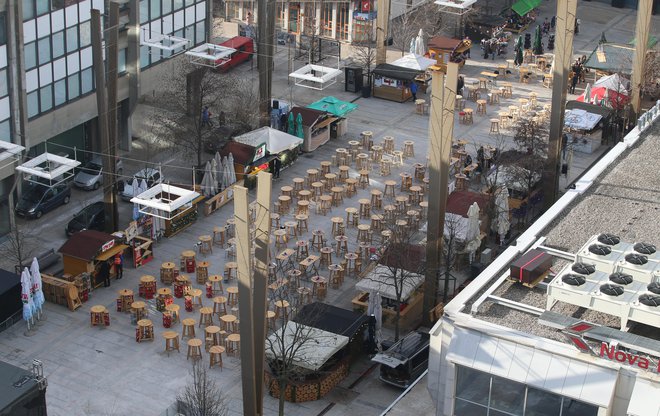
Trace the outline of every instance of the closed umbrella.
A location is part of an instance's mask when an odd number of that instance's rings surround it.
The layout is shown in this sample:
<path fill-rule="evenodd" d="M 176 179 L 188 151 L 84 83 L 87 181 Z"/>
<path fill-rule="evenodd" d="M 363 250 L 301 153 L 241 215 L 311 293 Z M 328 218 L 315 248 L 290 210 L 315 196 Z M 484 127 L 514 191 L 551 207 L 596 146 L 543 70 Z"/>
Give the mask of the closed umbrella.
<path fill-rule="evenodd" d="M 378 291 L 375 295 L 374 304 L 374 309 L 373 314 L 375 318 L 376 322 L 376 340 L 379 353 L 382 349 L 381 344 L 382 335 L 381 331 L 382 325 L 382 297 Z"/>
<path fill-rule="evenodd" d="M 296 124 L 295 122 L 296 127 L 296 130 L 295 135 L 300 138 L 304 139 L 303 122 L 302 114 L 300 113 L 299 112 L 296 118 Z"/>
<path fill-rule="evenodd" d="M 412 37 L 410 41 L 409 53 L 414 54 L 416 50 L 416 37 Z"/>
<path fill-rule="evenodd" d="M 514 64 L 517 66 L 521 65 L 523 61 L 523 40 L 522 36 L 519 36 L 516 42 L 515 49 L 516 53 L 514 61 Z"/>
<path fill-rule="evenodd" d="M 139 184 L 139 194 L 141 194 L 147 191 L 149 188 L 145 179 L 142 179 Z"/>
<path fill-rule="evenodd" d="M 137 179 L 135 178 L 134 177 L 131 184 L 133 192 L 133 197 L 137 197 L 139 195 L 140 191 L 139 183 Z M 138 204 L 134 203 L 133 206 L 133 213 L 132 217 L 135 221 L 139 219 L 141 215 Z"/>
<path fill-rule="evenodd" d="M 467 242 L 467 250 L 469 253 L 469 260 L 471 264 L 474 258 L 474 254 L 478 248 L 480 244 L 479 235 L 480 237 L 479 216 L 480 210 L 478 205 L 475 201 L 468 209 L 468 221 L 465 241 Z"/>
<path fill-rule="evenodd" d="M 42 287 L 42 283 L 39 264 L 37 259 L 38 258 L 34 257 L 30 269 L 30 274 L 32 286 L 34 294 L 34 302 L 37 309 L 37 315 L 38 319 L 41 319 L 41 313 L 43 305 L 45 302 L 45 298 L 43 294 Z"/>
<path fill-rule="evenodd" d="M 218 183 L 217 168 L 217 163 L 214 157 L 210 160 L 211 166 L 212 184 L 214 188 L 214 192 L 213 194 L 217 193 L 219 191 L 218 187 L 219 187 Z"/>
<path fill-rule="evenodd" d="M 591 89 L 592 91 L 591 84 L 587 82 L 587 86 L 585 88 L 584 95 L 584 99 L 587 103 L 591 96 Z"/>
<path fill-rule="evenodd" d="M 537 25 L 535 32 L 535 37 L 533 47 L 533 52 L 535 55 L 539 55 L 543 54 L 542 34 L 541 32 L 540 25 Z"/>
<path fill-rule="evenodd" d="M 21 297 L 23 304 L 23 319 L 27 322 L 28 328 L 28 332 L 31 328 L 34 309 L 33 296 L 31 290 L 31 284 L 29 270 L 25 267 L 21 275 Z"/>
<path fill-rule="evenodd" d="M 288 120 L 287 125 L 287 132 L 292 135 L 295 135 L 295 123 L 294 116 L 293 112 L 289 112 Z"/>
<path fill-rule="evenodd" d="M 212 189 L 211 180 L 211 175 L 212 175 L 210 171 L 211 167 L 209 162 L 207 162 L 205 166 L 205 167 L 202 179 L 201 186 L 203 195 L 208 196 L 212 195 L 211 194 L 211 187 Z"/>
<path fill-rule="evenodd" d="M 230 151 L 228 158 L 228 162 L 229 166 L 228 167 L 230 174 L 230 178 L 229 185 L 234 184 L 236 181 L 236 175 L 235 171 L 234 158 L 232 153 Z"/>
<path fill-rule="evenodd" d="M 225 189 L 229 186 L 230 174 L 228 170 L 228 159 L 225 155 L 222 160 L 222 164 L 223 168 L 222 173 L 222 188 Z"/>
<path fill-rule="evenodd" d="M 508 201 L 509 197 L 508 189 L 505 187 L 501 188 L 496 197 L 496 201 L 495 202 L 497 211 L 496 230 L 500 237 L 500 243 L 503 244 L 505 236 L 508 233 L 510 225 L 509 216 L 509 205 Z"/>
<path fill-rule="evenodd" d="M 420 29 L 416 38 L 415 43 L 415 49 L 414 53 L 418 55 L 423 55 L 426 53 L 426 49 L 424 41 L 424 34 L 423 29 Z"/>

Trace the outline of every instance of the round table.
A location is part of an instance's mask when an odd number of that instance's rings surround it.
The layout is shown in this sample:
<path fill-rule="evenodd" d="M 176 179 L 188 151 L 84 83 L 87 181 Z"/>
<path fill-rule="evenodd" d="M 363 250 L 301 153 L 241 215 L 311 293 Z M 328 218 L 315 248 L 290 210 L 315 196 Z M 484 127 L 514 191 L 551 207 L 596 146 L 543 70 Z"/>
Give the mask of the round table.
<path fill-rule="evenodd" d="M 118 291 L 119 296 L 122 297 L 132 296 L 134 293 L 132 290 L 128 289 L 123 289 Z"/>
<path fill-rule="evenodd" d="M 161 296 L 169 296 L 173 293 L 172 292 L 170 288 L 161 288 L 157 290 L 158 295 Z"/>
<path fill-rule="evenodd" d="M 93 313 L 102 313 L 106 310 L 105 306 L 101 305 L 95 305 L 90 308 L 90 311 Z"/>

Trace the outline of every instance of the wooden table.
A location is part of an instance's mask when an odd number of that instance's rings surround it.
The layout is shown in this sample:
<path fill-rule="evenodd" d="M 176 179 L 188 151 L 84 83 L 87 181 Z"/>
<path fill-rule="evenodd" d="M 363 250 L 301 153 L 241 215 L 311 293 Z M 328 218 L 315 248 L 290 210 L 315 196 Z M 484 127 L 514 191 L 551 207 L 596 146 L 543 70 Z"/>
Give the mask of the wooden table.
<path fill-rule="evenodd" d="M 130 312 L 130 306 L 134 300 L 134 291 L 127 289 L 123 289 L 118 291 L 119 298 L 116 300 L 118 301 L 117 306 L 117 312 Z"/>
<path fill-rule="evenodd" d="M 194 251 L 190 250 L 186 250 L 181 252 L 181 258 L 183 267 L 187 273 L 193 273 L 195 270 L 195 260 L 196 254 Z"/>
<path fill-rule="evenodd" d="M 165 352 L 167 352 L 169 357 L 169 352 L 175 350 L 180 353 L 179 346 L 179 337 L 177 332 L 171 331 L 165 331 L 162 335 L 165 340 Z"/>
<path fill-rule="evenodd" d="M 238 302 L 238 296 L 237 298 L 238 292 L 238 288 L 239 287 L 233 286 L 226 288 L 226 291 L 228 295 L 228 304 L 231 306 L 235 306 Z"/>
<path fill-rule="evenodd" d="M 231 353 L 238 354 L 240 346 L 240 334 L 235 333 L 229 334 L 226 339 L 227 345 L 227 354 Z"/>
<path fill-rule="evenodd" d="M 176 264 L 172 262 L 165 262 L 161 264 L 160 275 L 161 282 L 167 285 L 171 285 L 174 281 L 176 266 Z"/>
<path fill-rule="evenodd" d="M 131 304 L 131 308 L 133 313 L 135 316 L 136 321 L 138 321 L 144 317 L 145 315 L 145 310 L 146 306 L 145 302 L 141 301 L 136 301 Z"/>
<path fill-rule="evenodd" d="M 137 322 L 136 335 L 136 342 L 140 342 L 148 340 L 153 341 L 153 324 L 151 320 L 147 319 L 142 319 Z"/>
<path fill-rule="evenodd" d="M 171 304 L 166 305 L 165 310 L 171 314 L 172 318 L 172 322 L 174 323 L 179 321 L 179 314 L 180 306 L 176 304 L 173 303 Z"/>
<path fill-rule="evenodd" d="M 221 328 L 215 325 L 210 325 L 205 328 L 206 338 L 206 348 L 207 350 L 212 346 L 218 345 L 219 347 L 221 344 L 220 334 Z"/>
<path fill-rule="evenodd" d="M 208 280 L 211 286 L 211 291 L 212 297 L 216 296 L 217 294 L 225 292 L 224 291 L 222 286 L 222 282 L 223 278 L 221 275 L 213 275 L 209 276 Z"/>
<path fill-rule="evenodd" d="M 156 280 L 154 276 L 148 275 L 144 275 L 140 278 L 139 289 L 139 296 L 148 299 L 152 299 L 156 291 Z"/>
<path fill-rule="evenodd" d="M 109 314 L 107 314 L 106 306 L 100 305 L 94 305 L 90 309 L 91 326 L 109 326 Z M 106 318 L 107 315 L 107 320 Z"/>

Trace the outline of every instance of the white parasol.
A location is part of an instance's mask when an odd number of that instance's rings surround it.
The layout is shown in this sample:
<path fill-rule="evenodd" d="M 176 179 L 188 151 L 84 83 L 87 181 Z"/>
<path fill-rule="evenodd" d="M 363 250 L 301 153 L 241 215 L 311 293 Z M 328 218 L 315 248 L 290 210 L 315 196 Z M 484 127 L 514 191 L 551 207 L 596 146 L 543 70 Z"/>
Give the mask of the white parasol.
<path fill-rule="evenodd" d="M 21 297 L 23 304 L 23 319 L 27 321 L 28 327 L 28 332 L 31 328 L 34 311 L 36 310 L 33 300 L 33 295 L 31 289 L 31 283 L 30 274 L 26 266 L 23 271 L 21 275 Z"/>
<path fill-rule="evenodd" d="M 230 176 L 230 180 L 228 185 L 234 184 L 236 181 L 236 176 L 234 164 L 234 158 L 232 153 L 229 153 L 228 159 Z"/>
<path fill-rule="evenodd" d="M 416 48 L 416 37 L 412 37 L 410 41 L 409 52 L 411 54 L 415 54 Z"/>
<path fill-rule="evenodd" d="M 42 289 L 42 283 L 39 264 L 37 259 L 38 258 L 34 257 L 30 269 L 30 274 L 31 280 L 34 296 L 34 302 L 37 309 L 39 320 L 41 317 L 41 312 L 43 305 L 45 301 L 44 295 Z"/>
<path fill-rule="evenodd" d="M 500 237 L 500 243 L 503 244 L 505 236 L 508 233 L 510 225 L 509 214 L 509 193 L 507 187 L 502 187 L 497 194 L 495 202 L 497 212 L 496 229 Z"/>
<path fill-rule="evenodd" d="M 131 184 L 133 193 L 132 197 L 136 197 L 140 194 L 139 184 L 138 180 L 134 177 Z M 141 215 L 139 211 L 139 207 L 138 204 L 134 203 L 133 206 L 133 220 L 138 220 Z"/>
<path fill-rule="evenodd" d="M 214 191 L 212 183 L 212 177 L 211 166 L 210 162 L 206 162 L 201 184 L 202 192 L 205 196 L 210 196 L 214 194 Z"/>
<path fill-rule="evenodd" d="M 381 342 L 382 334 L 381 336 L 382 318 L 382 297 L 379 292 L 373 291 L 369 291 L 369 297 L 367 313 L 368 316 L 374 316 L 375 320 L 375 335 L 377 347 L 380 352 L 381 350 Z"/>
<path fill-rule="evenodd" d="M 424 55 L 426 52 L 426 48 L 424 42 L 424 33 L 422 29 L 420 29 L 416 38 L 415 43 L 415 49 L 414 53 L 418 55 Z"/>
<path fill-rule="evenodd" d="M 222 174 L 222 189 L 226 189 L 230 184 L 230 178 L 229 176 L 230 174 L 228 170 L 228 166 L 229 164 L 228 159 L 226 156 L 222 158 L 222 167 L 223 165 Z"/>
<path fill-rule="evenodd" d="M 584 98 L 584 102 L 589 102 L 589 101 L 591 98 L 591 84 L 589 83 L 588 82 L 585 88 L 583 96 Z"/>
<path fill-rule="evenodd" d="M 210 162 L 211 164 L 212 184 L 215 189 L 214 194 L 218 192 L 218 186 L 219 188 L 218 182 L 217 169 L 218 167 L 215 158 L 212 158 Z"/>
<path fill-rule="evenodd" d="M 467 242 L 467 250 L 469 253 L 469 259 L 471 264 L 474 258 L 474 254 L 478 248 L 480 244 L 480 231 L 479 222 L 480 224 L 479 216 L 480 210 L 478 205 L 475 201 L 468 209 L 468 221 L 465 241 Z"/>

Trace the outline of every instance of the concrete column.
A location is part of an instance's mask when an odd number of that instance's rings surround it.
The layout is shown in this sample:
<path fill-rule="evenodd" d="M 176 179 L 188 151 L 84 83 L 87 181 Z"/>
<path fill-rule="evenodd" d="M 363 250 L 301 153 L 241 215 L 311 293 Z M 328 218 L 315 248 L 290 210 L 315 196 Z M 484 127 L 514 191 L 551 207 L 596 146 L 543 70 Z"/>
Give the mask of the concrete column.
<path fill-rule="evenodd" d="M 129 113 L 132 113 L 137 105 L 140 94 L 140 25 L 139 4 L 138 0 L 130 0 L 129 9 L 129 14 L 128 33 L 127 37 L 128 43 L 127 49 L 126 68 L 129 79 Z M 122 150 L 130 150 L 130 141 L 126 147 L 121 147 Z"/>
<path fill-rule="evenodd" d="M 553 76 L 553 80 L 549 137 L 548 160 L 543 176 L 543 195 L 545 209 L 549 208 L 555 201 L 558 195 L 561 158 L 561 140 L 563 129 L 569 70 L 573 53 L 573 41 L 576 16 L 577 0 L 559 0 L 557 4 L 555 42 L 555 62 Z"/>
<path fill-rule="evenodd" d="M 639 0 L 638 5 L 635 40 L 635 49 L 633 61 L 631 89 L 631 103 L 636 116 L 639 117 L 641 108 L 641 86 L 644 77 L 646 65 L 646 59 L 648 40 L 652 10 L 653 0 Z"/>
<path fill-rule="evenodd" d="M 333 2 L 332 15 L 331 17 L 332 21 L 332 29 L 331 35 L 332 39 L 336 39 L 337 37 L 337 12 L 338 4 L 337 2 Z"/>
<path fill-rule="evenodd" d="M 355 8 L 350 6 L 353 6 L 356 2 L 352 1 L 349 3 L 348 24 L 348 34 L 347 39 L 348 43 L 352 43 L 353 37 L 352 35 L 353 31 L 353 10 L 355 10 Z"/>
<path fill-rule="evenodd" d="M 376 65 L 382 64 L 386 63 L 388 29 L 389 17 L 389 0 L 378 0 L 377 4 L 376 35 Z"/>
<path fill-rule="evenodd" d="M 25 79 L 23 26 L 22 11 L 22 2 L 9 1 L 7 4 L 7 45 L 10 100 L 11 100 L 12 114 L 10 118 L 15 136 L 12 141 L 25 147 L 27 152 L 32 144 L 27 135 L 27 127 L 28 123 L 27 114 L 27 101 Z"/>

